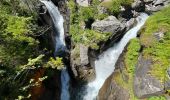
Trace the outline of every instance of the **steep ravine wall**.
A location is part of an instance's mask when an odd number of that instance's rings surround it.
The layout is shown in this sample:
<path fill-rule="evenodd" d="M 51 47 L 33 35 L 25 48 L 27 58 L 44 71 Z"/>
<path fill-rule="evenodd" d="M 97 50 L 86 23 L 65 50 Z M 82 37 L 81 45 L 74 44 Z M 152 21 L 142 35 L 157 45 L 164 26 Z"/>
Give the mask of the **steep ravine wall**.
<path fill-rule="evenodd" d="M 170 63 L 165 63 L 170 58 L 166 57 L 169 55 L 168 50 L 169 50 L 167 44 L 169 40 L 167 40 L 169 32 L 169 19 L 170 15 L 167 12 L 169 11 L 169 7 L 163 9 L 159 12 L 154 13 L 146 22 L 146 23 L 143 27 L 139 33 L 138 37 L 135 41 L 133 40 L 127 46 L 117 62 L 115 71 L 113 73 L 105 82 L 98 95 L 98 99 L 101 100 L 155 100 L 169 100 L 169 93 L 168 91 L 170 86 L 169 83 L 169 65 Z M 140 50 L 136 52 L 129 52 L 136 48 L 136 43 L 140 45 Z M 165 25 L 166 23 L 167 27 L 161 27 Z M 165 18 L 165 22 L 161 20 Z M 166 30 L 166 32 L 162 31 L 162 29 Z"/>

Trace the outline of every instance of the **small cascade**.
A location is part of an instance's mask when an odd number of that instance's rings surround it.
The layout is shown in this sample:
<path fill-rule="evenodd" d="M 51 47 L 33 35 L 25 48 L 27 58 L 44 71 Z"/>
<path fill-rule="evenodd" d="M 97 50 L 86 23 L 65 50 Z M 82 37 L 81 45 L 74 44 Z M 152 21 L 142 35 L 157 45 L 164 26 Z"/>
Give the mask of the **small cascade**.
<path fill-rule="evenodd" d="M 66 49 L 65 38 L 64 33 L 64 29 L 63 25 L 64 21 L 63 17 L 60 13 L 58 9 L 51 0 L 47 1 L 45 0 L 41 0 L 42 4 L 43 2 L 46 7 L 52 19 L 54 26 L 55 30 L 54 30 L 56 34 L 54 35 L 56 35 L 55 38 L 56 42 L 55 46 L 55 50 L 54 54 L 55 56 L 59 56 L 63 54 L 64 52 L 65 54 Z M 61 85 L 62 89 L 61 90 L 61 94 L 60 99 L 63 100 L 68 100 L 70 99 L 69 88 L 69 81 L 70 79 L 67 69 L 66 65 L 65 67 L 61 72 Z"/>
<path fill-rule="evenodd" d="M 137 22 L 137 25 L 128 31 L 118 43 L 114 44 L 114 46 L 110 48 L 102 54 L 100 55 L 98 60 L 95 61 L 95 67 L 96 75 L 96 79 L 92 82 L 88 83 L 86 91 L 87 93 L 84 97 L 83 99 L 86 100 L 96 100 L 96 96 L 97 96 L 100 89 L 104 83 L 107 78 L 112 74 L 115 68 L 114 66 L 118 59 L 121 53 L 123 52 L 124 48 L 131 39 L 136 37 L 137 35 L 137 33 L 144 24 L 146 20 L 148 17 L 148 15 L 144 13 L 142 13 L 136 18 Z"/>
<path fill-rule="evenodd" d="M 66 69 L 63 69 L 61 73 L 61 77 L 62 87 L 61 96 L 61 100 L 69 100 L 70 97 L 68 89 L 69 89 L 69 82 L 70 78 L 69 80 L 69 75 Z"/>

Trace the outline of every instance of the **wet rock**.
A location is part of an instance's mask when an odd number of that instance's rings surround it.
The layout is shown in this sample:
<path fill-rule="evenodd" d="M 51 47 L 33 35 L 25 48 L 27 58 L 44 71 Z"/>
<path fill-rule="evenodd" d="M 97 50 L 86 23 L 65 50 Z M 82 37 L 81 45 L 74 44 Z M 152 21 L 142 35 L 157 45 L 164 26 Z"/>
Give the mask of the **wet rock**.
<path fill-rule="evenodd" d="M 102 32 L 118 33 L 116 32 L 121 31 L 126 27 L 122 24 L 121 24 L 119 20 L 114 16 L 109 16 L 109 17 L 103 20 L 99 21 L 95 21 L 92 25 L 92 29 L 95 30 Z"/>
<path fill-rule="evenodd" d="M 132 28 L 136 23 L 136 22 L 135 18 L 131 18 L 130 20 L 126 22 L 126 30 L 128 30 Z"/>

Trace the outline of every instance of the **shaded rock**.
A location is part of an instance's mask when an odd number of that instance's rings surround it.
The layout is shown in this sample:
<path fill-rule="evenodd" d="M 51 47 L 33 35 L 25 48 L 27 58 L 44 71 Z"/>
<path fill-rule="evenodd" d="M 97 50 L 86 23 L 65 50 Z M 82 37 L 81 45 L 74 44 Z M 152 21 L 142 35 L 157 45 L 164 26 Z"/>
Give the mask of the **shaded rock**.
<path fill-rule="evenodd" d="M 81 80 L 83 82 L 87 82 L 93 80 L 95 77 L 94 68 L 92 63 L 94 62 L 89 60 L 91 60 L 90 57 L 92 56 L 89 56 L 89 48 L 86 46 L 82 45 L 78 45 L 72 50 L 71 51 L 71 58 L 70 56 L 71 60 L 70 58 L 71 64 L 71 68 L 73 72 L 74 76 L 75 79 L 77 80 Z"/>
<path fill-rule="evenodd" d="M 126 27 L 122 24 L 121 24 L 119 20 L 114 16 L 109 16 L 109 17 L 103 20 L 94 22 L 92 25 L 92 29 L 95 30 L 102 32 L 106 32 L 117 33 L 119 31 L 121 31 Z"/>
<path fill-rule="evenodd" d="M 145 3 L 149 3 L 155 1 L 153 0 L 144 0 Z"/>
<path fill-rule="evenodd" d="M 159 5 L 163 5 L 164 1 L 165 0 L 156 0 L 154 4 L 155 6 Z"/>
<path fill-rule="evenodd" d="M 134 91 L 136 96 L 140 98 L 145 98 L 155 95 L 161 95 L 164 91 L 164 85 L 158 80 L 153 77 L 149 74 L 147 73 L 150 71 L 152 63 L 152 60 L 148 59 L 145 59 L 141 56 L 140 55 L 138 62 L 135 73 L 134 82 Z"/>
<path fill-rule="evenodd" d="M 134 3 L 133 2 L 131 6 L 132 8 L 133 9 L 138 12 L 144 11 L 145 9 L 145 3 L 141 0 L 135 0 Z"/>

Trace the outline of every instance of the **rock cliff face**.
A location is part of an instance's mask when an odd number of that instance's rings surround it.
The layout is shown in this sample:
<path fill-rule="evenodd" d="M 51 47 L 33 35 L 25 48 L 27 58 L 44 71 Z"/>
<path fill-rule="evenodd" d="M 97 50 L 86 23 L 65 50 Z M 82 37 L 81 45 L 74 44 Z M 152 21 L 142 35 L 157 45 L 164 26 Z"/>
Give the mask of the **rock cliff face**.
<path fill-rule="evenodd" d="M 162 27 L 162 23 L 164 25 L 165 23 L 168 25 L 170 24 L 166 23 L 162 22 L 154 23 L 158 20 L 161 20 L 165 15 L 168 19 L 169 17 L 170 16 L 165 14 L 167 13 L 166 11 L 170 8 L 167 8 L 155 14 L 149 18 L 145 25 L 141 30 L 138 38 L 140 42 L 141 48 L 141 50 L 136 54 L 138 58 L 136 63 L 134 62 L 130 62 L 135 64 L 134 65 L 134 73 L 131 73 L 132 78 L 128 69 L 130 66 L 126 64 L 127 62 L 126 58 L 127 59 L 131 59 L 126 55 L 128 51 L 125 49 L 121 56 L 119 58 L 116 65 L 115 66 L 116 68 L 112 75 L 106 80 L 98 95 L 98 99 L 101 100 L 140 100 L 147 99 L 153 96 L 161 96 L 167 93 L 167 91 L 170 87 L 169 83 L 168 70 L 169 68 L 168 66 L 169 62 L 166 66 L 166 64 L 163 65 L 164 61 L 168 60 L 165 53 L 164 53 L 165 55 L 159 55 L 159 53 L 163 51 L 164 52 L 166 52 L 167 48 L 162 45 L 166 45 L 166 39 L 168 36 L 166 37 L 164 32 L 161 30 L 157 30 L 157 28 L 155 28 L 151 29 L 150 25 L 154 24 L 158 25 L 164 29 L 166 29 L 166 27 Z M 150 3 L 152 2 L 153 6 L 156 2 L 160 2 L 162 1 L 156 0 L 147 0 L 149 1 L 144 0 L 139 2 L 145 2 L 145 6 Z M 121 98 L 120 94 L 119 96 L 119 91 L 123 91 L 122 92 L 126 98 Z M 162 2 L 164 6 L 167 4 L 164 2 L 170 2 L 165 0 L 163 1 Z M 163 48 L 157 48 L 156 46 L 160 47 L 163 46 Z M 167 19 L 166 19 L 167 22 L 169 20 Z M 169 32 L 168 30 L 165 32 Z M 129 45 L 127 45 L 128 49 Z M 161 57 L 165 57 L 165 58 L 161 58 Z M 147 8 L 146 11 L 148 11 Z M 158 66 L 160 65 L 161 67 Z"/>

